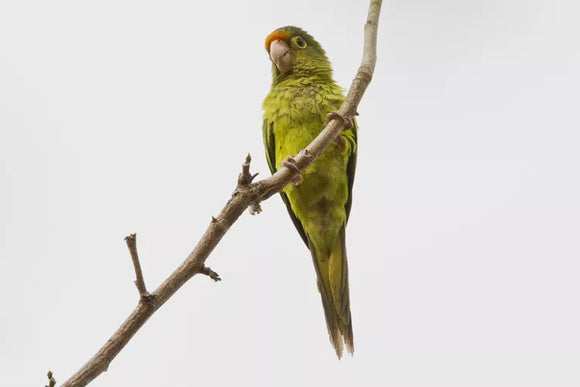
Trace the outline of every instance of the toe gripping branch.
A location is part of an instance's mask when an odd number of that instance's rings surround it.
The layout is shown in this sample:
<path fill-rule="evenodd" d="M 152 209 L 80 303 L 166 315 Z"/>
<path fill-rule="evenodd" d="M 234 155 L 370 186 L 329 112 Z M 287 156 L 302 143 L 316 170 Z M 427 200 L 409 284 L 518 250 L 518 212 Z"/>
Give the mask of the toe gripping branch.
<path fill-rule="evenodd" d="M 303 180 L 302 173 L 301 169 L 297 166 L 296 161 L 293 157 L 289 156 L 287 156 L 286 160 L 282 161 L 282 166 L 286 167 L 298 173 L 299 174 L 292 179 L 292 184 L 296 186 L 300 184 Z"/>
<path fill-rule="evenodd" d="M 343 124 L 345 126 L 345 130 L 353 128 L 354 126 L 352 119 L 341 114 L 337 111 L 333 111 L 327 114 L 327 116 L 328 121 L 335 119 L 340 120 Z"/>

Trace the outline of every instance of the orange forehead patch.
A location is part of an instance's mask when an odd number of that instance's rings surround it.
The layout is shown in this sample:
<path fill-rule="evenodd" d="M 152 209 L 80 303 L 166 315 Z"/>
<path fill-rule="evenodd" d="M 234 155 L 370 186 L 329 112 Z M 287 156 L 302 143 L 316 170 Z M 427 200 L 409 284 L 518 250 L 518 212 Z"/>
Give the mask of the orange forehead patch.
<path fill-rule="evenodd" d="M 277 30 L 272 33 L 266 38 L 265 45 L 266 50 L 269 52 L 271 43 L 276 40 L 282 40 L 287 39 L 291 35 L 290 31 L 286 30 Z"/>

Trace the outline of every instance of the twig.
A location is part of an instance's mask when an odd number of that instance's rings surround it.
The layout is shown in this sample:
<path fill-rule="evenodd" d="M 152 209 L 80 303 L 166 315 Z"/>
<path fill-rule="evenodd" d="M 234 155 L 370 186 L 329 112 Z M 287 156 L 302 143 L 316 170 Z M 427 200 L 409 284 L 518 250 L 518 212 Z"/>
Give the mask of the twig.
<path fill-rule="evenodd" d="M 204 234 L 194 249 L 184 261 L 152 294 L 154 299 L 148 303 L 140 302 L 128 318 L 98 352 L 74 375 L 62 385 L 63 387 L 84 386 L 106 370 L 111 362 L 153 313 L 158 309 L 184 284 L 194 275 L 203 271 L 206 259 L 232 225 L 248 207 L 256 206 L 262 201 L 280 191 L 297 176 L 298 172 L 287 167 L 282 167 L 272 177 L 251 184 L 253 178 L 249 171 L 250 158 L 248 156 L 242 170 L 242 176 L 239 180 L 237 188 L 229 201 L 217 217 L 213 218 Z M 337 113 L 350 120 L 355 113 L 359 103 L 373 75 L 376 59 L 377 28 L 382 0 L 370 0 L 368 19 L 365 27 L 363 60 L 353 81 L 343 104 Z M 340 133 L 346 125 L 346 120 L 332 119 L 316 139 L 304 150 L 295 157 L 296 165 L 302 171 L 317 158 L 324 150 Z"/>
<path fill-rule="evenodd" d="M 245 161 L 242 165 L 242 172 L 238 178 L 238 188 L 244 187 L 248 187 L 259 173 L 251 174 L 250 169 L 251 157 L 249 153 L 246 157 Z M 262 211 L 259 201 L 256 201 L 249 204 L 249 211 L 251 215 L 260 214 Z M 237 189 L 234 193 L 234 195 L 237 194 Z"/>
<path fill-rule="evenodd" d="M 210 268 L 206 266 L 204 266 L 200 269 L 199 273 L 202 274 L 209 276 L 210 278 L 216 282 L 221 281 L 221 279 L 218 273 L 217 273 Z"/>
<path fill-rule="evenodd" d="M 137 251 L 136 240 L 136 234 L 134 233 L 126 237 L 125 236 L 125 240 L 131 256 L 136 276 L 135 284 L 137 288 L 142 299 L 146 299 L 150 297 L 150 293 L 147 291 L 143 276 L 141 267 Z"/>
<path fill-rule="evenodd" d="M 239 175 L 238 180 L 238 186 L 242 187 L 246 187 L 252 183 L 252 182 L 259 173 L 256 173 L 252 175 L 250 172 L 250 167 L 251 161 L 252 159 L 250 154 L 249 153 L 246 157 L 245 161 L 242 165 L 242 173 Z"/>
<path fill-rule="evenodd" d="M 46 386 L 44 387 L 55 387 L 56 385 L 56 381 L 53 377 L 53 375 L 52 371 L 49 370 L 47 374 L 48 380 L 49 380 L 49 384 Z"/>

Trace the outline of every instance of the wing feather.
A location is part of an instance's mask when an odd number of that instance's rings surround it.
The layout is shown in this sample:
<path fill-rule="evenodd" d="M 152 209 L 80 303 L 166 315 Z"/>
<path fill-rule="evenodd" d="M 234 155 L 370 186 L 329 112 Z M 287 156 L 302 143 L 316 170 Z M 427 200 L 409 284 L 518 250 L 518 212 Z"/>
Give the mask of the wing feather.
<path fill-rule="evenodd" d="M 353 128 L 351 129 L 353 134 L 353 151 L 352 151 L 347 164 L 348 193 L 348 197 L 347 201 L 345 205 L 346 214 L 346 218 L 347 222 L 349 217 L 352 204 L 352 191 L 355 175 L 357 157 L 358 149 L 358 140 L 357 136 L 358 126 L 355 119 L 353 117 Z"/>
<path fill-rule="evenodd" d="M 266 151 L 266 157 L 271 173 L 273 174 L 277 171 L 276 164 L 276 155 L 275 140 L 273 128 L 273 123 L 266 120 L 263 121 L 263 138 Z M 308 238 L 307 237 L 302 224 L 293 211 L 289 200 L 286 194 L 282 191 L 280 194 L 294 225 L 296 228 L 307 247 L 309 246 Z"/>

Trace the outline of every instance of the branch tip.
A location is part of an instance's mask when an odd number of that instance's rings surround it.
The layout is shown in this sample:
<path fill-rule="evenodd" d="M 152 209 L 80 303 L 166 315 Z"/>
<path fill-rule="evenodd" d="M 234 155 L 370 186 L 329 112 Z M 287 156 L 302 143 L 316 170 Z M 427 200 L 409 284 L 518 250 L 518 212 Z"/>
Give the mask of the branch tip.
<path fill-rule="evenodd" d="M 150 295 L 147 290 L 145 284 L 139 259 L 137 251 L 136 239 L 136 235 L 137 234 L 133 233 L 126 237 L 125 236 L 125 240 L 131 256 L 136 276 L 136 280 L 134 282 L 137 288 L 142 299 L 146 298 Z"/>
<path fill-rule="evenodd" d="M 245 161 L 242 165 L 242 173 L 239 175 L 238 180 L 238 188 L 241 187 L 245 187 L 251 184 L 254 179 L 258 174 L 258 173 L 252 175 L 250 172 L 250 166 L 252 158 L 249 152 L 245 159 Z"/>
<path fill-rule="evenodd" d="M 215 282 L 221 281 L 221 279 L 218 273 L 217 273 L 210 268 L 204 265 L 201 268 L 199 271 L 200 274 L 203 274 L 208 276 Z"/>
<path fill-rule="evenodd" d="M 56 385 L 56 381 L 53 377 L 53 375 L 52 371 L 49 370 L 47 374 L 48 380 L 49 380 L 49 384 L 46 386 L 44 387 L 55 387 Z"/>

